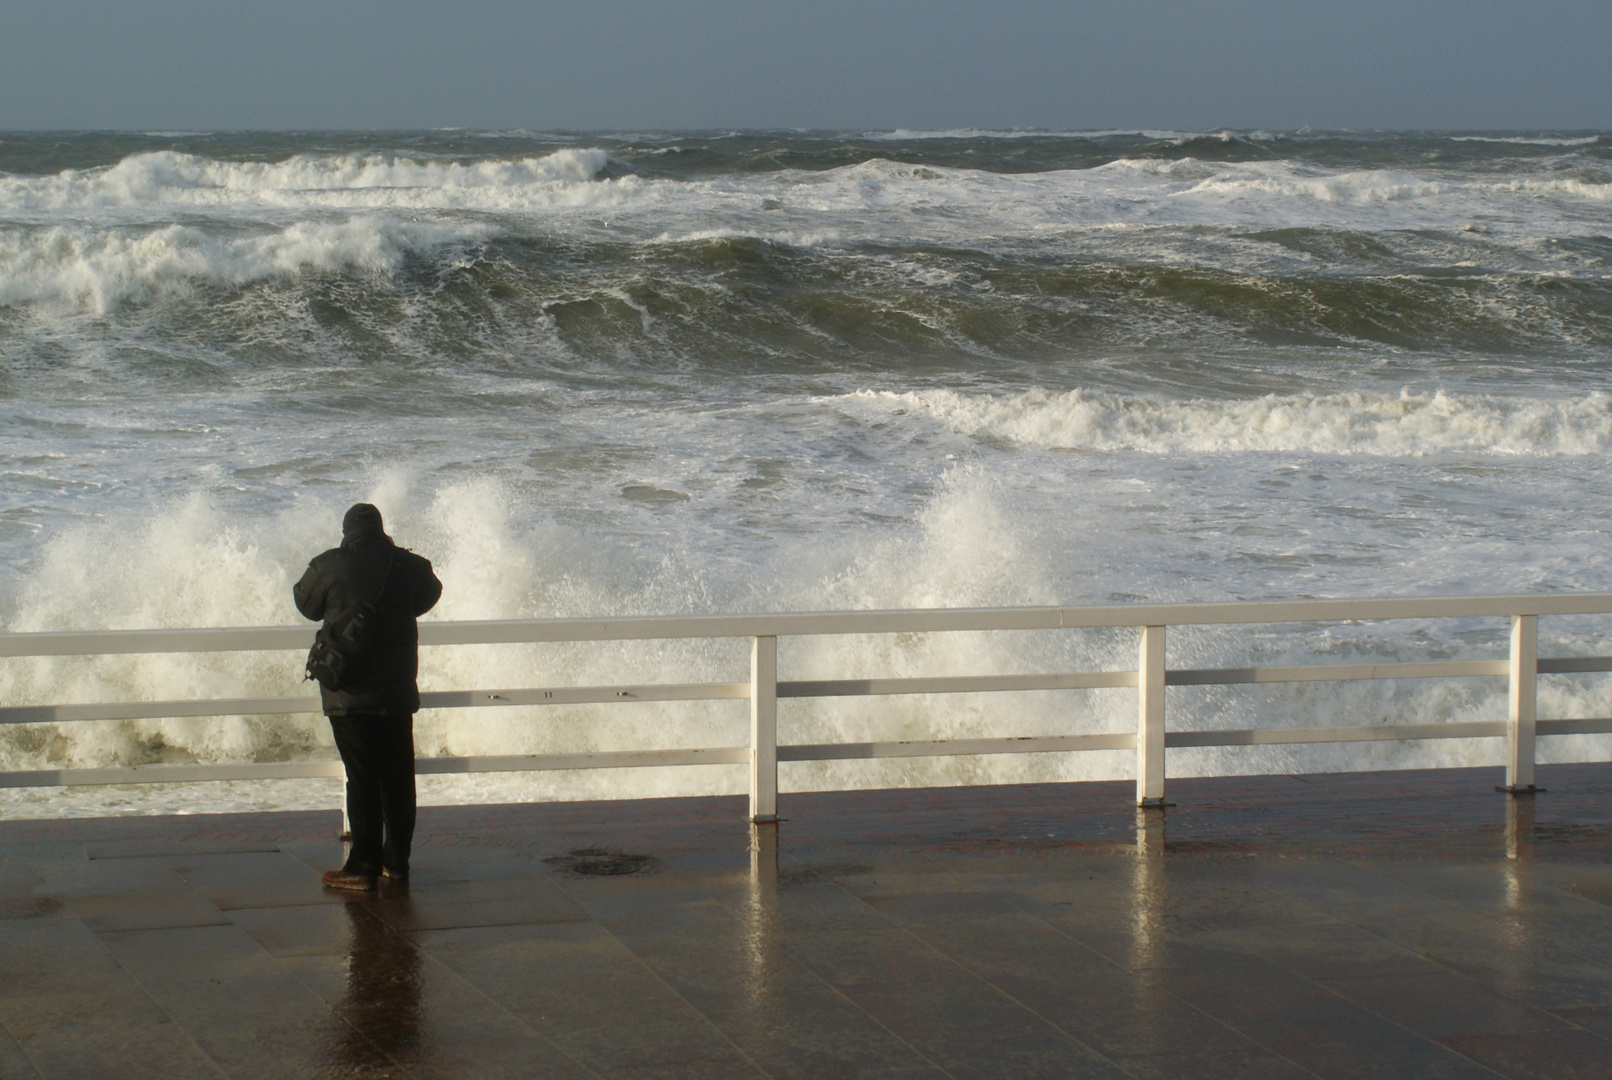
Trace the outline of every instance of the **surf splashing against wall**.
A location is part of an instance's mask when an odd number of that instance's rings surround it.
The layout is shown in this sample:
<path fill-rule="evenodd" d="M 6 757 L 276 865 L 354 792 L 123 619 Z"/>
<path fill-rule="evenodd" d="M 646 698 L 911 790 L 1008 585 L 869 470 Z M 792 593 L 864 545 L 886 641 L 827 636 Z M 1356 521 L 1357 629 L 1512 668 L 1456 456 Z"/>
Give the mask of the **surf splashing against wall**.
<path fill-rule="evenodd" d="M 401 540 L 434 558 L 449 588 L 435 618 L 470 618 L 1605 588 L 1608 412 L 1604 391 L 1612 323 L 1605 216 L 1612 142 L 1596 133 L 1429 136 L 957 133 L 826 135 L 8 136 L 0 147 L 0 559 L 5 630 L 293 623 L 288 586 L 352 500 L 378 501 Z M 0 768 L 320 757 L 332 752 L 317 716 L 13 727 L 0 732 Z M 742 742 L 741 703 L 422 713 L 421 753 L 466 754 Z M 1133 720 L 1125 691 L 784 704 L 788 742 L 1121 729 Z M 1131 636 L 1093 633 L 786 640 L 787 678 L 1130 667 Z M 296 656 L 224 655 L 6 661 L 0 695 L 7 704 L 298 692 Z M 742 642 L 426 650 L 424 684 L 467 687 L 743 678 Z M 1482 681 L 1171 692 L 1173 726 L 1496 718 L 1499 687 Z M 1175 633 L 1172 665 L 1499 655 L 1502 626 L 1435 624 Z M 1127 775 L 1124 754 L 788 766 L 786 787 Z M 331 803 L 329 783 L 13 795 L 0 814 Z M 737 769 L 432 781 L 430 797 L 449 799 L 735 790 Z M 1177 753 L 1172 771 L 1380 767 L 1493 759 L 1484 743 Z M 1544 681 L 1542 715 L 1604 715 L 1605 689 L 1597 679 Z M 1542 628 L 1546 653 L 1607 651 L 1599 622 L 1561 619 Z M 1604 739 L 1545 743 L 1546 755 L 1602 755 Z"/>

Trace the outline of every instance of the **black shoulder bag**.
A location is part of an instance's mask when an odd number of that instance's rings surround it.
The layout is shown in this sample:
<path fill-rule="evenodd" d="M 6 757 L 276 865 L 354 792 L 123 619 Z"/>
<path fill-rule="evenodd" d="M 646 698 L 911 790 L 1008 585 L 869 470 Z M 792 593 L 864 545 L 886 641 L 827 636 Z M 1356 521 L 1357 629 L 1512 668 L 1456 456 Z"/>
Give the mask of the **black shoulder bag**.
<path fill-rule="evenodd" d="M 387 584 L 395 557 L 395 547 L 389 555 L 387 568 L 374 600 L 329 619 L 316 633 L 305 666 L 307 680 L 316 680 L 325 691 L 338 692 L 342 689 L 342 680 L 365 656 L 372 646 L 379 618 L 376 609 Z"/>

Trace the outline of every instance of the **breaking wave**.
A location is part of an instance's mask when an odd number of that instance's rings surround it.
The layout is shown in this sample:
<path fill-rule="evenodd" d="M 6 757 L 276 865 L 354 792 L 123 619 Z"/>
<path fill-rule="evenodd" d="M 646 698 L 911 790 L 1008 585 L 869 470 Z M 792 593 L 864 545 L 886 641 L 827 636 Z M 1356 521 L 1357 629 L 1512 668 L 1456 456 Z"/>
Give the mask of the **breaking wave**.
<path fill-rule="evenodd" d="M 306 273 L 387 273 L 396 270 L 407 253 L 484 239 L 494 230 L 476 223 L 424 223 L 374 217 L 358 217 L 336 222 L 304 221 L 253 236 L 219 232 L 188 225 L 171 224 L 141 232 L 60 226 L 36 230 L 0 229 L 0 307 L 28 304 L 81 305 L 104 314 L 125 303 L 143 303 L 189 293 L 199 286 L 237 287 L 271 278 Z"/>
<path fill-rule="evenodd" d="M 841 399 L 848 407 L 883 417 L 900 416 L 936 422 L 958 433 L 1056 449 L 1158 453 L 1288 452 L 1292 453 L 1413 457 L 1450 453 L 1534 456 L 1604 455 L 1612 445 L 1612 398 L 1598 392 L 1576 400 L 1495 398 L 1443 393 L 1390 395 L 1355 392 L 1321 396 L 1275 395 L 1235 401 L 1159 401 L 1074 390 L 1063 394 L 1040 389 L 1013 395 L 969 395 L 943 389 L 910 392 L 866 391 Z"/>
<path fill-rule="evenodd" d="M 1054 603 L 1071 599 L 1069 568 L 1037 543 L 1035 518 L 994 480 L 974 470 L 952 472 L 909 528 L 781 551 L 740 582 L 698 550 L 642 547 L 526 515 L 517 490 L 486 479 L 419 492 L 400 474 L 375 480 L 366 496 L 381 505 L 400 540 L 431 556 L 447 588 L 434 618 L 459 619 Z M 295 623 L 289 588 L 310 554 L 328 545 L 342 504 L 315 498 L 281 514 L 242 520 L 200 494 L 131 516 L 62 532 L 22 582 L 2 620 L 6 631 Z M 742 702 L 424 711 L 415 726 L 422 757 L 741 745 L 746 734 Z M 0 729 L 0 769 L 332 758 L 328 724 L 312 715 L 170 719 L 13 726 Z M 780 718 L 785 742 L 952 738 L 1124 730 L 1134 723 L 1134 700 L 1123 690 L 1072 694 L 954 695 L 789 703 Z M 784 678 L 857 678 L 968 673 L 1101 670 L 1134 664 L 1134 636 L 1127 630 L 1075 634 L 946 634 L 790 639 L 780 651 Z M 749 657 L 742 640 L 430 648 L 422 651 L 421 683 L 428 690 L 743 679 Z M 0 695 L 8 704 L 304 694 L 298 655 L 287 653 L 44 657 L 10 661 L 0 671 Z M 1367 683 L 1308 685 L 1173 701 L 1171 725 L 1180 730 L 1238 723 L 1340 725 L 1367 716 L 1404 723 L 1500 719 L 1503 690 L 1442 682 L 1422 686 Z M 1117 752 L 807 764 L 787 768 L 784 783 L 798 789 L 1127 778 L 1132 756 Z M 1493 746 L 1462 741 L 1434 745 L 1200 750 L 1174 756 L 1172 774 L 1488 764 Z M 1428 645 L 1361 628 L 1317 633 L 1183 638 L 1175 647 L 1193 664 L 1270 663 L 1421 657 Z M 511 774 L 422 782 L 427 802 L 620 796 L 622 780 L 606 771 L 581 774 Z M 221 793 L 212 785 L 146 787 L 128 804 L 134 809 L 214 810 L 225 796 L 242 806 L 330 805 L 333 785 L 309 782 Z M 630 781 L 637 796 L 739 791 L 743 774 L 735 767 L 635 770 Z M 0 805 L 0 816 L 115 811 L 124 795 L 108 791 L 26 793 Z M 1558 716 L 1604 713 L 1607 688 L 1542 685 L 1541 706 Z M 1457 655 L 1489 655 L 1502 644 L 1455 645 Z"/>
<path fill-rule="evenodd" d="M 296 155 L 277 161 L 220 160 L 176 151 L 138 152 L 100 169 L 70 169 L 51 175 L 0 174 L 0 216 L 20 221 L 175 214 L 244 215 L 303 210 L 477 211 L 498 214 L 615 210 L 651 216 L 637 225 L 658 234 L 669 224 L 712 225 L 712 215 L 780 209 L 793 214 L 837 215 L 860 209 L 924 210 L 931 219 L 887 221 L 876 233 L 884 240 L 964 237 L 968 231 L 939 230 L 948 215 L 967 214 L 967 230 L 1021 235 L 1052 222 L 1088 225 L 1113 222 L 1192 223 L 1224 216 L 1230 202 L 1244 219 L 1276 225 L 1287 215 L 1329 207 L 1334 224 L 1363 228 L 1400 222 L 1371 216 L 1382 204 L 1414 203 L 1425 227 L 1463 222 L 1475 212 L 1515 215 L 1518 195 L 1604 200 L 1612 179 L 1598 162 L 1586 162 L 1579 175 L 1561 176 L 1547 167 L 1521 166 L 1509 176 L 1418 169 L 1323 166 L 1299 160 L 1221 161 L 1198 157 L 1121 156 L 1083 167 L 1008 173 L 952 163 L 913 162 L 875 153 L 820 169 L 792 167 L 737 173 L 639 174 L 598 148 L 566 148 L 540 156 L 454 160 L 376 154 Z"/>
<path fill-rule="evenodd" d="M 422 160 L 382 155 L 295 156 L 279 162 L 227 161 L 168 151 L 132 155 L 106 169 L 70 170 L 51 176 L 0 176 L 0 213 L 81 212 L 115 208 L 187 206 L 198 209 L 246 205 L 296 207 L 328 205 L 418 208 L 516 208 L 551 204 L 577 196 L 576 189 L 598 177 L 609 163 L 605 152 L 596 149 L 564 149 L 539 158 L 463 162 Z"/>
<path fill-rule="evenodd" d="M 1451 141 L 1556 147 L 1575 147 L 1596 145 L 1602 141 L 1602 136 L 1596 135 L 1577 137 L 1523 136 L 1467 135 L 1450 137 Z"/>
<path fill-rule="evenodd" d="M 448 586 L 438 619 L 1584 590 L 1612 579 L 1603 508 L 1611 502 L 1612 241 L 1605 235 L 1612 166 L 1607 136 L 1507 132 L 1456 144 L 1444 133 L 963 132 L 565 134 L 451 132 L 7 135 L 0 157 L 0 630 L 294 623 L 287 587 L 356 498 L 378 503 L 399 540 L 432 557 Z M 420 752 L 446 756 L 742 744 L 746 710 L 733 702 L 441 711 L 419 717 Z M 330 758 L 329 729 L 317 716 L 2 726 L 0 769 Z M 785 702 L 786 743 L 1122 730 L 1135 723 L 1133 695 L 1109 691 Z M 781 642 L 784 676 L 813 679 L 1127 668 L 1135 662 L 1134 631 L 1039 635 L 916 635 Z M 1482 679 L 1171 690 L 1173 728 L 1502 719 L 1503 683 Z M 34 658 L 0 663 L 0 698 L 6 705 L 301 693 L 299 657 L 289 653 Z M 425 649 L 421 674 L 430 690 L 743 679 L 749 660 L 742 641 Z M 1505 625 L 1171 630 L 1171 662 L 1185 667 L 1503 657 Z M 790 764 L 786 788 L 1126 777 L 1127 754 Z M 1496 743 L 1172 751 L 1171 774 L 1493 763 Z M 728 766 L 642 773 L 428 779 L 427 798 L 535 798 L 738 791 L 743 770 Z M 336 804 L 334 783 L 300 791 L 253 785 L 6 794 L 0 815 Z M 1540 681 L 1543 716 L 1606 716 L 1612 681 L 1554 676 Z M 1540 628 L 1545 656 L 1612 653 L 1607 626 L 1554 618 Z M 1609 738 L 1541 742 L 1544 755 L 1604 757 Z"/>

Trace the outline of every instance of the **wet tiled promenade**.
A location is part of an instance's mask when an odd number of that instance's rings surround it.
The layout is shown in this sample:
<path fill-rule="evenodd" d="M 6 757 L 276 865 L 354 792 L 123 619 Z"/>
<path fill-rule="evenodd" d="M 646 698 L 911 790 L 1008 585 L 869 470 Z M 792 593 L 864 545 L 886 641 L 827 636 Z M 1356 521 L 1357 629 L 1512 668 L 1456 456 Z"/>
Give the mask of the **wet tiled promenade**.
<path fill-rule="evenodd" d="M 1545 795 L 1514 801 L 1493 792 L 1499 770 L 1173 781 L 1169 811 L 1137 815 L 1128 783 L 784 795 L 782 825 L 753 839 L 736 798 L 425 809 L 411 886 L 361 898 L 323 890 L 317 874 L 339 861 L 334 812 L 0 823 L 0 1077 L 634 1077 L 1117 1077 L 1155 1078 L 1612 1077 L 1612 765 L 1541 767 Z"/>

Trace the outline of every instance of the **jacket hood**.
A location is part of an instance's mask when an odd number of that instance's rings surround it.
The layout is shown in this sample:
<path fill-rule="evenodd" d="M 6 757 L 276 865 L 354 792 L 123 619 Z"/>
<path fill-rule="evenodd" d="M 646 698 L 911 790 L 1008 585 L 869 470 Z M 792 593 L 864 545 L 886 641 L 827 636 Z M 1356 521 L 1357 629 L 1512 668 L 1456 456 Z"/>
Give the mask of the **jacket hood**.
<path fill-rule="evenodd" d="M 343 546 L 365 538 L 386 539 L 381 512 L 375 506 L 365 503 L 360 503 L 352 506 L 346 513 L 343 520 Z"/>

